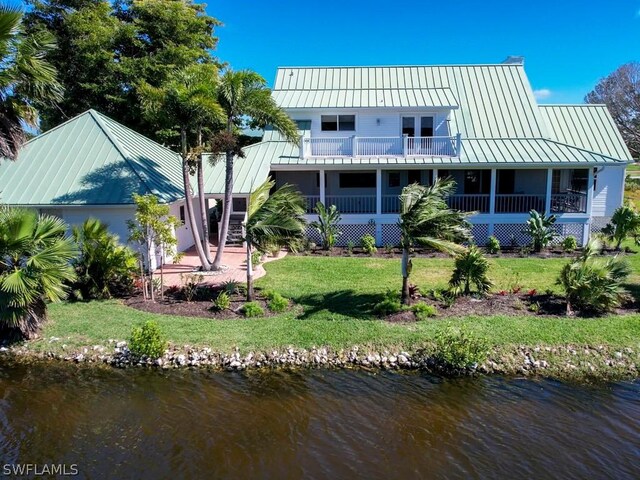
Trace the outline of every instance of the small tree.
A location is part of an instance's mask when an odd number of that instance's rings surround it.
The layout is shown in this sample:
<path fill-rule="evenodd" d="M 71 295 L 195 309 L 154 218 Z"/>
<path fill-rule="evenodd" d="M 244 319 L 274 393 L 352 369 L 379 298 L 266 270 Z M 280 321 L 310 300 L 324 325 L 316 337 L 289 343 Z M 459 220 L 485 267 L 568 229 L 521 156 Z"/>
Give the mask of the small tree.
<path fill-rule="evenodd" d="M 269 178 L 265 182 L 253 191 L 249 199 L 247 217 L 245 225 L 245 233 L 247 272 L 247 302 L 253 301 L 253 269 L 251 257 L 254 250 L 265 251 L 272 245 L 277 244 L 282 246 L 293 247 L 303 238 L 306 225 L 304 218 L 305 208 L 305 202 L 303 196 L 290 185 L 285 185 L 281 187 L 272 194 L 269 193 L 276 183 Z"/>
<path fill-rule="evenodd" d="M 530 217 L 527 221 L 527 228 L 521 232 L 527 234 L 531 237 L 533 251 L 537 253 L 548 246 L 556 235 L 553 226 L 556 221 L 555 215 L 547 215 L 538 213 L 536 210 L 529 211 Z"/>
<path fill-rule="evenodd" d="M 633 237 L 637 245 L 640 243 L 640 214 L 635 210 L 631 204 L 627 204 L 619 207 L 615 211 L 610 222 L 602 229 L 602 233 L 607 239 L 615 244 L 615 249 L 619 251 L 623 241 L 629 237 Z"/>
<path fill-rule="evenodd" d="M 134 220 L 127 221 L 130 233 L 130 240 L 140 244 L 140 261 L 141 275 L 143 282 L 143 293 L 145 300 L 149 298 L 147 294 L 147 287 L 145 283 L 145 256 L 147 260 L 147 269 L 149 276 L 149 297 L 154 302 L 153 270 L 151 266 L 151 259 L 153 255 L 159 254 L 161 258 L 160 265 L 160 286 L 161 298 L 163 298 L 164 283 L 163 272 L 163 266 L 165 262 L 166 252 L 172 251 L 177 242 L 173 230 L 181 224 L 176 217 L 169 214 L 170 210 L 168 205 L 159 203 L 157 197 L 151 194 L 143 195 L 134 194 L 133 199 L 137 206 Z"/>
<path fill-rule="evenodd" d="M 322 202 L 316 202 L 315 210 L 318 215 L 318 220 L 314 221 L 309 224 L 313 229 L 317 231 L 320 236 L 322 243 L 323 250 L 330 250 L 334 247 L 337 240 L 341 233 L 339 229 L 339 224 L 341 220 L 341 216 L 335 205 L 331 205 L 328 210 Z"/>
<path fill-rule="evenodd" d="M 408 304 L 410 298 L 408 281 L 412 268 L 412 263 L 410 259 L 410 251 L 417 245 L 423 245 L 450 254 L 463 252 L 465 248 L 459 244 L 470 239 L 470 226 L 466 219 L 470 214 L 448 208 L 446 198 L 454 192 L 456 187 L 455 181 L 449 178 L 444 180 L 439 179 L 431 186 L 427 187 L 417 184 L 413 184 L 403 188 L 400 198 L 401 210 L 399 224 L 401 235 L 403 285 L 402 290 L 402 303 Z"/>
<path fill-rule="evenodd" d="M 451 289 L 457 295 L 461 294 L 468 295 L 471 293 L 471 285 L 474 284 L 479 293 L 483 295 L 487 293 L 493 284 L 486 275 L 489 268 L 489 263 L 480 250 L 473 244 L 469 249 L 456 257 L 455 264 L 455 268 L 451 279 L 449 283 Z"/>

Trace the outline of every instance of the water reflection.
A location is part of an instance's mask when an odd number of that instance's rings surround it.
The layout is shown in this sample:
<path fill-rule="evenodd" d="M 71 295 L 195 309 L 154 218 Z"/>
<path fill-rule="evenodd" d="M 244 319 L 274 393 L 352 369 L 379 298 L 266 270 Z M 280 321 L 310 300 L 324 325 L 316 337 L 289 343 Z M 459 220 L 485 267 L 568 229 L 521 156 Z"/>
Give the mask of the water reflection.
<path fill-rule="evenodd" d="M 75 365 L 0 366 L 0 456 L 4 463 L 77 463 L 84 477 L 189 478 L 246 478 L 267 477 L 290 478 L 342 478 L 355 475 L 371 478 L 499 478 L 530 477 L 557 478 L 636 478 L 640 477 L 640 385 L 632 383 L 595 387 L 568 385 L 557 382 L 493 378 L 444 380 L 421 375 L 343 371 L 276 372 L 243 374 L 97 370 Z"/>

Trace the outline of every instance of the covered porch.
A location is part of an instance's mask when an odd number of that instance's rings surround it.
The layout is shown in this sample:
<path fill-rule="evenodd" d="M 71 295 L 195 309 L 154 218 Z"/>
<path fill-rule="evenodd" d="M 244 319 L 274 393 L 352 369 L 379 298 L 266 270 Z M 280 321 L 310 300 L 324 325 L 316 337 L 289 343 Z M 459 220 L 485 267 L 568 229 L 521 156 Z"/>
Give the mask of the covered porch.
<path fill-rule="evenodd" d="M 592 195 L 594 178 L 592 169 L 586 168 L 560 168 L 436 169 L 408 168 L 404 164 L 402 169 L 384 168 L 356 169 L 284 170 L 272 171 L 277 187 L 287 183 L 297 186 L 306 198 L 307 214 L 313 214 L 316 203 L 321 202 L 328 206 L 334 205 L 342 214 L 357 215 L 399 214 L 399 195 L 404 187 L 411 184 L 431 185 L 436 178 L 453 178 L 457 185 L 456 193 L 448 198 L 449 206 L 464 211 L 492 215 L 525 214 L 534 209 L 540 212 L 559 214 L 586 214 L 589 210 L 590 199 Z"/>

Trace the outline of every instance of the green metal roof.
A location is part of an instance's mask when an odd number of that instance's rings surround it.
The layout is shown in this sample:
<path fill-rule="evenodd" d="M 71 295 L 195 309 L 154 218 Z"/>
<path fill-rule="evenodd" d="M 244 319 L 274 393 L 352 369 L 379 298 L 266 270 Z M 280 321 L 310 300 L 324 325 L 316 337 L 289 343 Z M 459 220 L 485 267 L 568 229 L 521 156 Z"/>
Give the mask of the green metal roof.
<path fill-rule="evenodd" d="M 305 98 L 301 92 L 307 92 L 307 96 L 317 96 L 319 91 L 330 92 L 359 92 L 361 96 L 368 91 L 419 91 L 435 89 L 439 92 L 450 90 L 459 108 L 452 111 L 450 128 L 452 132 L 460 132 L 464 138 L 548 138 L 547 126 L 537 105 L 522 64 L 496 64 L 490 65 L 412 66 L 347 67 L 283 67 L 278 70 L 274 87 L 274 98 L 287 99 L 290 91 L 292 97 L 299 94 L 299 100 L 292 102 L 300 108 L 304 106 Z M 328 94 L 324 92 L 321 98 L 324 103 Z M 340 102 L 331 102 L 330 94 L 328 106 Z"/>
<path fill-rule="evenodd" d="M 15 162 L 4 160 L 0 161 L 0 202 L 13 205 L 78 205 L 82 204 L 105 205 L 132 204 L 132 193 L 144 194 L 153 193 L 166 203 L 182 197 L 181 163 L 178 155 L 141 135 L 94 111 L 90 110 L 30 140 L 21 150 Z"/>
<path fill-rule="evenodd" d="M 549 126 L 552 137 L 559 141 L 616 158 L 627 160 L 632 160 L 631 155 L 622 137 L 609 112 L 605 105 L 582 104 L 584 105 L 540 105 L 540 109 Z"/>
<path fill-rule="evenodd" d="M 273 95 L 276 102 L 283 108 L 291 109 L 312 108 L 360 108 L 383 107 L 398 107 L 402 108 L 417 107 L 438 107 L 457 108 L 458 103 L 451 89 L 447 88 L 404 88 L 360 89 L 342 89 L 321 90 L 274 90 Z"/>

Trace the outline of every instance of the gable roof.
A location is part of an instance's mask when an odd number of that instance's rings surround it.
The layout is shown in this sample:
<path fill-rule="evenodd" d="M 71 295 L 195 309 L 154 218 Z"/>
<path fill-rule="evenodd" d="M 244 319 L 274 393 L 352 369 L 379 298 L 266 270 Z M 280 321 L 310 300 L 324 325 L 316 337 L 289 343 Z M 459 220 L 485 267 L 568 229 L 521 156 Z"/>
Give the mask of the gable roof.
<path fill-rule="evenodd" d="M 450 131 L 461 133 L 463 138 L 548 138 L 547 126 L 539 110 L 522 64 L 483 65 L 340 67 L 283 67 L 278 69 L 274 87 L 274 98 L 284 100 L 291 91 L 301 99 L 295 103 L 303 103 L 306 96 L 315 95 L 320 91 L 352 92 L 354 96 L 362 96 L 372 90 L 385 92 L 392 97 L 394 91 L 405 91 L 418 98 L 418 93 L 425 90 L 450 91 L 460 108 L 452 110 Z M 430 107 L 429 101 L 416 101 L 412 106 Z"/>
<path fill-rule="evenodd" d="M 132 204 L 132 194 L 156 194 L 162 202 L 170 202 L 182 197 L 181 162 L 177 154 L 94 110 L 89 110 L 27 142 L 21 150 L 15 162 L 4 160 L 0 161 L 0 202 L 12 205 L 107 205 Z"/>
<path fill-rule="evenodd" d="M 551 135 L 558 141 L 612 157 L 625 160 L 632 160 L 631 155 L 606 106 L 597 104 L 583 104 L 579 105 L 540 105 L 540 109 L 549 126 Z"/>

